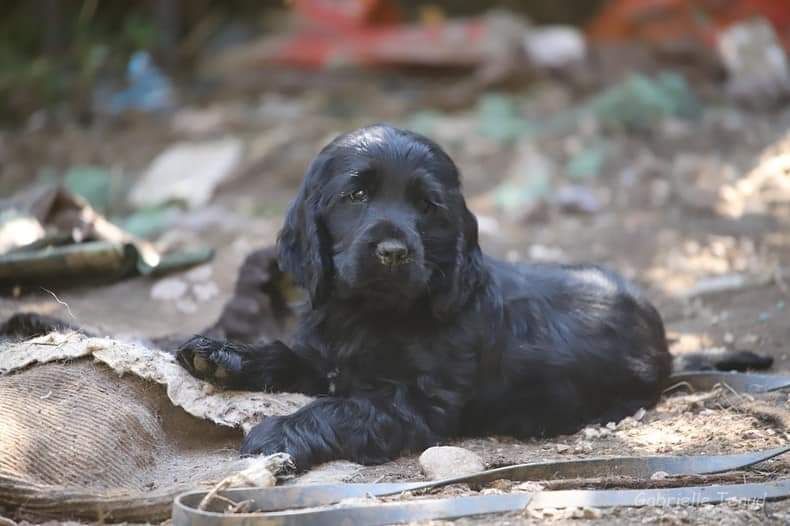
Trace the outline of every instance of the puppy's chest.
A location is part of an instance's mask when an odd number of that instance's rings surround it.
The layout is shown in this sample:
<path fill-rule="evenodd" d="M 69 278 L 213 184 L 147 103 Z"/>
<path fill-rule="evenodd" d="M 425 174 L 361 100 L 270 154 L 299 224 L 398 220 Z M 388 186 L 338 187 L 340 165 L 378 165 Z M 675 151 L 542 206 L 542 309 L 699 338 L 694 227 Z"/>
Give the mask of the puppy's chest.
<path fill-rule="evenodd" d="M 367 333 L 347 341 L 342 340 L 326 347 L 323 358 L 322 371 L 327 383 L 328 395 L 343 396 L 375 391 L 412 380 L 422 372 L 413 357 L 415 347 L 411 338 L 401 337 L 384 337 L 380 335 Z"/>

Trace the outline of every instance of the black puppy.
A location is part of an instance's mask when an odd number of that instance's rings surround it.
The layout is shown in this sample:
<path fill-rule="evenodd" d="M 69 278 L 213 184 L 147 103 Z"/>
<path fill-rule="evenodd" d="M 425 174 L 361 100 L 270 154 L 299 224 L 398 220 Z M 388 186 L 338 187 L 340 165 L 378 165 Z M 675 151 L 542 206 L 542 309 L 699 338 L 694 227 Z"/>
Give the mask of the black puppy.
<path fill-rule="evenodd" d="M 321 397 L 290 416 L 267 418 L 247 435 L 241 449 L 243 454 L 290 452 L 299 468 L 339 458 L 365 463 L 385 462 L 408 450 L 418 450 L 454 436 L 500 434 L 529 437 L 575 432 L 586 424 L 618 420 L 656 402 L 672 367 L 661 317 L 643 295 L 617 275 L 594 266 L 512 265 L 484 256 L 479 248 L 477 222 L 464 203 L 456 165 L 439 146 L 422 136 L 386 125 L 374 125 L 340 136 L 323 149 L 310 166 L 278 240 L 280 266 L 310 293 L 311 303 L 290 345 L 279 342 L 246 346 L 195 337 L 178 350 L 179 361 L 198 376 L 230 388 L 300 392 Z"/>

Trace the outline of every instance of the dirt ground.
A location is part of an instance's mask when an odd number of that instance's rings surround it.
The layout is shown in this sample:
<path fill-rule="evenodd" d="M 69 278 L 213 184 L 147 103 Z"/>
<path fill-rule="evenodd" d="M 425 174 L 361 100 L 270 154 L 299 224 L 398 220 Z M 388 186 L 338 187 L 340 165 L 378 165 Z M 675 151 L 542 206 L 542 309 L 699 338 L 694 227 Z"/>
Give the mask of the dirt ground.
<path fill-rule="evenodd" d="M 215 320 L 232 289 L 238 267 L 250 249 L 273 243 L 284 211 L 310 158 L 332 135 L 365 122 L 387 120 L 407 125 L 429 117 L 429 134 L 448 149 L 462 170 L 467 198 L 480 220 L 483 249 L 509 260 L 591 261 L 609 265 L 644 286 L 663 314 L 675 353 L 724 347 L 765 353 L 775 357 L 774 372 L 790 371 L 790 121 L 790 107 L 760 112 L 735 107 L 718 97 L 702 98 L 702 114 L 694 119 L 658 119 L 640 132 L 603 130 L 581 119 L 563 133 L 516 137 L 509 141 L 494 140 L 477 131 L 479 114 L 475 109 L 426 116 L 407 103 L 408 93 L 368 95 L 351 109 L 336 98 L 305 95 L 260 97 L 226 100 L 192 111 L 216 117 L 216 123 L 206 131 L 176 125 L 177 117 L 141 118 L 86 128 L 65 126 L 1 134 L 1 143 L 8 160 L 1 172 L 9 190 L 25 186 L 38 167 L 95 164 L 118 166 L 131 183 L 158 152 L 171 142 L 230 134 L 246 142 L 245 160 L 207 208 L 182 213 L 158 242 L 196 240 L 217 249 L 215 260 L 197 273 L 175 275 L 185 282 L 215 283 L 217 293 L 183 302 L 151 298 L 156 279 L 136 278 L 105 286 L 23 291 L 21 297 L 0 297 L 0 319 L 25 309 L 51 314 L 113 334 L 152 336 L 199 331 Z M 614 430 L 588 432 L 546 440 L 524 442 L 501 437 L 462 441 L 458 444 L 478 452 L 490 467 L 517 462 L 604 455 L 737 452 L 774 446 L 790 440 L 790 402 L 784 394 L 753 399 L 721 389 L 712 393 L 671 394 L 640 421 L 621 422 Z M 754 506 L 706 506 L 699 508 L 649 508 L 597 512 L 576 510 L 459 521 L 485 524 L 580 523 L 743 524 L 790 521 L 790 501 Z M 537 153 L 558 168 L 550 173 L 550 190 L 540 202 L 525 202 L 516 216 L 503 212 L 492 197 L 500 184 L 510 180 L 524 151 Z M 526 90 L 518 101 L 522 114 L 539 121 L 585 97 L 557 81 Z M 388 464 L 356 470 L 348 478 L 357 481 L 421 478 L 415 455 Z M 607 158 L 596 173 L 574 178 L 566 167 L 601 137 L 606 141 Z M 790 458 L 784 457 L 741 473 L 743 480 L 760 480 L 790 473 Z M 579 212 L 553 198 L 568 186 L 579 187 L 596 202 L 593 210 Z"/>

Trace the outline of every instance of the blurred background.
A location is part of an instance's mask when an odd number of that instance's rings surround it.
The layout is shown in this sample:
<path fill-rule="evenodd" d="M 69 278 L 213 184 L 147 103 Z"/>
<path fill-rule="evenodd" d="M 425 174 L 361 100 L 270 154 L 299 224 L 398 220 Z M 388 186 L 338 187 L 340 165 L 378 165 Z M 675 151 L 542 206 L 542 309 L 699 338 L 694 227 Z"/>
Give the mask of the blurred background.
<path fill-rule="evenodd" d="M 788 366 L 790 253 L 790 6 L 787 0 L 608 0 L 440 1 L 394 0 L 188 1 L 8 0 L 0 5 L 0 318 L 31 310 L 109 332 L 149 336 L 201 330 L 215 320 L 233 287 L 239 265 L 250 251 L 272 243 L 309 160 L 336 134 L 376 121 L 387 121 L 424 133 L 446 148 L 462 170 L 467 200 L 479 219 L 483 249 L 511 261 L 599 262 L 613 267 L 646 287 L 666 318 L 675 351 L 721 348 L 749 349 L 775 355 L 781 368 Z"/>

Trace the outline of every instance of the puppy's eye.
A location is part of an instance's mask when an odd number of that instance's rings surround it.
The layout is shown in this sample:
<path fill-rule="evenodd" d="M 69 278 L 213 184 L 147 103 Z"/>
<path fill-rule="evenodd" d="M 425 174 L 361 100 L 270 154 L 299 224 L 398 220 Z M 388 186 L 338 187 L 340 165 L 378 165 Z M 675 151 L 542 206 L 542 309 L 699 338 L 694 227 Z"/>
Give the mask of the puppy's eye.
<path fill-rule="evenodd" d="M 353 202 L 364 202 L 368 200 L 368 195 L 367 191 L 362 189 L 358 189 L 348 194 L 348 198 Z"/>

